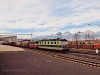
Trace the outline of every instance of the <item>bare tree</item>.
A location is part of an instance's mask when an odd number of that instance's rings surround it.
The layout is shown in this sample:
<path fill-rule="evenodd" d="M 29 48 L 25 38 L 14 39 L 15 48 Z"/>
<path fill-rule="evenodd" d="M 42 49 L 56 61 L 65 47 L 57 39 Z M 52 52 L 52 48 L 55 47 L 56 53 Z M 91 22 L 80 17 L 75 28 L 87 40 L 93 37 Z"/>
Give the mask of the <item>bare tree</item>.
<path fill-rule="evenodd" d="M 77 34 L 76 32 L 73 36 L 74 41 L 75 39 L 76 46 L 78 49 L 78 43 L 80 36 L 78 31 Z"/>
<path fill-rule="evenodd" d="M 88 41 L 89 42 L 94 40 L 95 38 L 95 36 L 91 34 L 88 33 L 87 32 L 84 36 L 85 41 Z"/>
<path fill-rule="evenodd" d="M 92 41 L 93 42 L 94 42 L 95 36 L 91 34 L 87 33 L 84 35 L 85 42 L 86 41 L 90 46 L 91 49 L 91 43 L 93 45 Z"/>
<path fill-rule="evenodd" d="M 87 32 L 84 36 L 85 41 L 91 40 L 90 39 L 90 34 L 88 33 Z"/>

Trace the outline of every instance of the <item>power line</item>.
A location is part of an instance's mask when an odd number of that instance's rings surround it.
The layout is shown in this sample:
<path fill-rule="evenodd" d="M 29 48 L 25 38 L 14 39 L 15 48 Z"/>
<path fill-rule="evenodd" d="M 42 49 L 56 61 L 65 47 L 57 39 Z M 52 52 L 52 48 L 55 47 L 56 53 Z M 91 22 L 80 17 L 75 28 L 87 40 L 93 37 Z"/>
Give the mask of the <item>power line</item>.
<path fill-rule="evenodd" d="M 11 34 L 16 35 L 33 35 L 31 34 L 21 34 L 9 33 L 0 33 L 0 34 L 4 35 L 2 34 L 6 35 L 5 34 L 13 35 Z"/>

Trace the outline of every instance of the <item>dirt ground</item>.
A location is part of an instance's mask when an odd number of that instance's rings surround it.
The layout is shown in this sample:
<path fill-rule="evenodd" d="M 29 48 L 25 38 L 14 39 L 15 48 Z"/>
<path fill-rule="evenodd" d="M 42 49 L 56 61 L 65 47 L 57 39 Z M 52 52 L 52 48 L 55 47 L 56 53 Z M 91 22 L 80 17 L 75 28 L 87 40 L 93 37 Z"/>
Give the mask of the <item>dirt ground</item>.
<path fill-rule="evenodd" d="M 16 47 L 5 45 L 0 45 L 0 52 L 3 51 L 26 51 L 22 48 Z"/>

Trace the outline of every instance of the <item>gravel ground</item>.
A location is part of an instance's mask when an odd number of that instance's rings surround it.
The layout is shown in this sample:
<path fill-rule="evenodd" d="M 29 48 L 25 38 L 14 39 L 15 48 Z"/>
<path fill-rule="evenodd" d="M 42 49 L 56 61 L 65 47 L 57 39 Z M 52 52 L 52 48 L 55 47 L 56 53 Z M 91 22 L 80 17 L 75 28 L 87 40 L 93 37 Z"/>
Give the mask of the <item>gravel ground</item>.
<path fill-rule="evenodd" d="M 26 51 L 22 48 L 20 48 L 7 45 L 0 45 L 0 52 L 3 51 Z"/>

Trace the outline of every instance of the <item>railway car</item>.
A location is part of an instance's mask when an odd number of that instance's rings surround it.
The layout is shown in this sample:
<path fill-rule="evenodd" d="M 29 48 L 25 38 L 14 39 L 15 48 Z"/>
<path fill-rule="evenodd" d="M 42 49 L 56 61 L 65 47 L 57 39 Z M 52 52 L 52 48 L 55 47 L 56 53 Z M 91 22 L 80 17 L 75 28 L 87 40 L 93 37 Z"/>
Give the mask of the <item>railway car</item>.
<path fill-rule="evenodd" d="M 11 46 L 15 46 L 16 44 L 16 42 L 9 42 L 10 47 Z"/>
<path fill-rule="evenodd" d="M 100 51 L 100 44 L 95 44 L 94 47 L 94 49 L 99 49 Z"/>
<path fill-rule="evenodd" d="M 61 52 L 67 52 L 69 50 L 68 45 L 68 41 L 65 39 L 44 39 L 46 40 L 42 40 L 31 42 L 30 41 L 29 47 L 32 48 L 36 48 L 45 50 L 49 50 Z"/>
<path fill-rule="evenodd" d="M 16 42 L 16 46 L 21 47 L 28 47 L 30 42 L 29 40 L 21 40 L 23 41 L 18 41 Z"/>
<path fill-rule="evenodd" d="M 29 40 L 23 40 L 22 42 L 21 40 L 20 46 L 23 47 L 28 47 L 30 42 Z"/>
<path fill-rule="evenodd" d="M 29 48 L 33 49 L 37 49 L 38 47 L 38 41 L 30 41 L 29 46 Z"/>
<path fill-rule="evenodd" d="M 21 47 L 21 41 L 17 41 L 15 46 L 20 47 Z"/>

